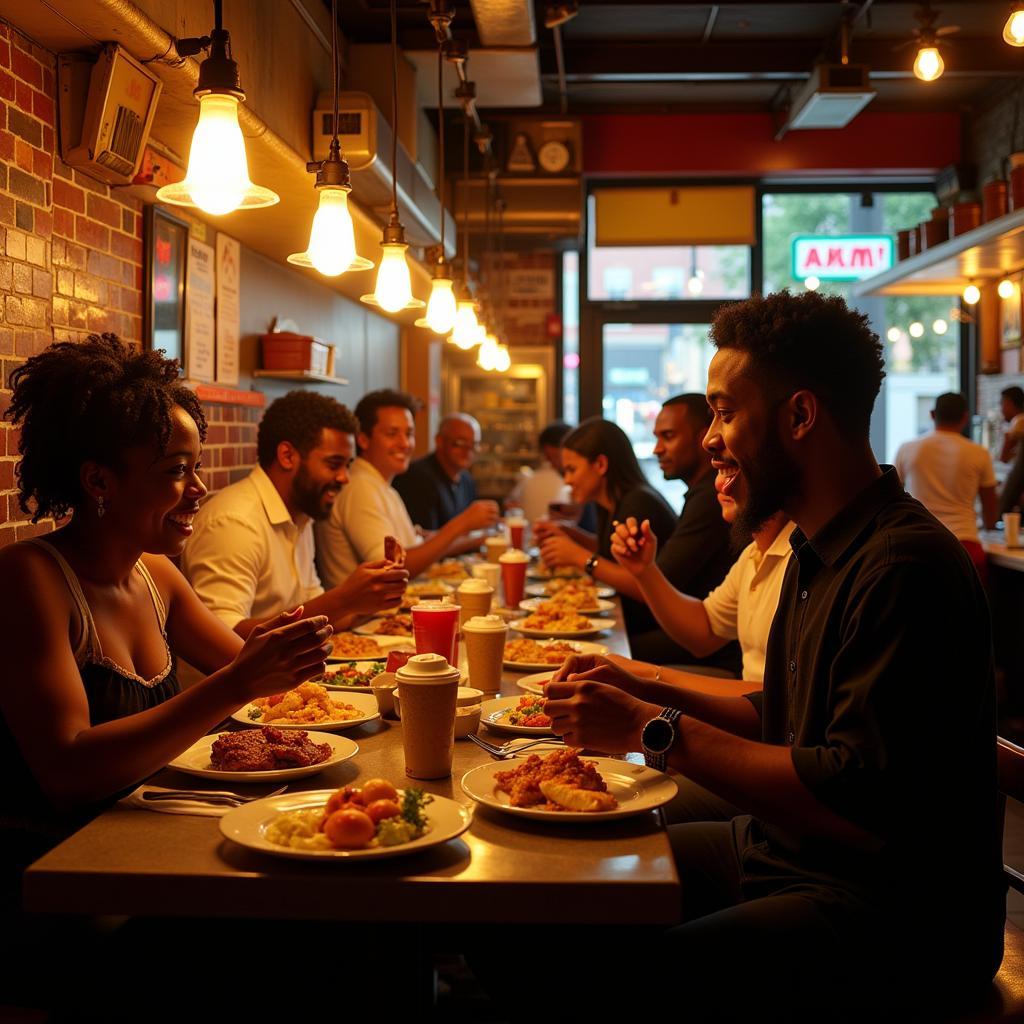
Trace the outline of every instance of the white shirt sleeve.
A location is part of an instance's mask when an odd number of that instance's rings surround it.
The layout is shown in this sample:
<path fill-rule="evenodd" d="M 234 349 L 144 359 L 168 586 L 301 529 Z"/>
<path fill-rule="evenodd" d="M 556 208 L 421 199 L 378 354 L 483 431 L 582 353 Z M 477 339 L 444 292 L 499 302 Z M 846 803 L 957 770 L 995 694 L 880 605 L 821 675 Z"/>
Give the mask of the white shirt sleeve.
<path fill-rule="evenodd" d="M 251 617 L 259 575 L 267 557 L 261 533 L 245 517 L 229 514 L 223 514 L 206 520 L 189 540 L 182 558 L 182 569 L 196 593 L 212 612 L 231 629 L 244 620 Z"/>
<path fill-rule="evenodd" d="M 740 554 L 719 586 L 709 593 L 703 602 L 712 630 L 716 636 L 727 639 L 736 639 L 738 635 L 738 608 L 743 572 L 746 560 L 750 557 L 748 545 Z"/>
<path fill-rule="evenodd" d="M 995 476 L 994 467 L 991 455 L 989 450 L 982 448 L 983 458 L 981 459 L 980 474 L 980 480 L 979 487 L 984 488 L 996 486 L 997 481 Z"/>
<path fill-rule="evenodd" d="M 386 535 L 396 535 L 396 529 L 382 496 L 374 486 L 364 486 L 360 483 L 349 484 L 350 492 L 342 495 L 344 500 L 336 504 L 331 518 L 346 535 L 353 550 L 357 564 L 384 559 L 384 539 Z"/>

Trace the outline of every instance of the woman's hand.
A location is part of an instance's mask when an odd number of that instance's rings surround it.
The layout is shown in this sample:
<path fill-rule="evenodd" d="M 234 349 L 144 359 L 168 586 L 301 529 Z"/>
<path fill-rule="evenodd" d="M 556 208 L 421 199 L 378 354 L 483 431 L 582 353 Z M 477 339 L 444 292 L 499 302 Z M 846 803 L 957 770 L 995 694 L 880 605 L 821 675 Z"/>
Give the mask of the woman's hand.
<path fill-rule="evenodd" d="M 611 535 L 611 553 L 617 562 L 638 579 L 646 568 L 655 562 L 657 551 L 657 539 L 651 530 L 649 520 L 645 520 L 639 526 L 635 517 L 630 517 L 623 523 L 616 523 Z"/>
<path fill-rule="evenodd" d="M 238 654 L 225 670 L 239 687 L 240 705 L 259 697 L 286 691 L 326 669 L 325 659 L 331 650 L 330 637 L 333 631 L 325 615 L 301 619 L 303 608 L 299 606 L 291 611 L 282 613 L 253 629 Z"/>
<path fill-rule="evenodd" d="M 544 711 L 552 720 L 552 731 L 561 736 L 567 744 L 609 752 L 640 749 L 641 732 L 645 723 L 659 714 L 660 708 L 640 700 L 619 688 L 572 675 L 567 681 L 548 683 Z"/>
<path fill-rule="evenodd" d="M 582 569 L 593 553 L 573 541 L 564 531 L 559 530 L 544 538 L 540 544 L 540 554 L 544 563 L 550 567 L 570 566 Z"/>
<path fill-rule="evenodd" d="M 592 680 L 613 686 L 635 697 L 642 698 L 644 691 L 645 680 L 654 678 L 655 666 L 614 655 L 571 655 L 564 662 L 549 684 L 573 680 Z"/>

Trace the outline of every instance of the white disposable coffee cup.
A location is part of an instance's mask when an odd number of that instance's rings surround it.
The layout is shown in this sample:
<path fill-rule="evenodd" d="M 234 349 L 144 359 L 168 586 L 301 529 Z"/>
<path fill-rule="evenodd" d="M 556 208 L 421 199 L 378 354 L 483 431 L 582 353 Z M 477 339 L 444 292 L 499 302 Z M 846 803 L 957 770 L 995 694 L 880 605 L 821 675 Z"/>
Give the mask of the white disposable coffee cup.
<path fill-rule="evenodd" d="M 466 620 L 475 616 L 488 615 L 495 590 L 486 580 L 478 578 L 470 578 L 462 582 L 457 591 L 456 595 L 460 608 L 460 630 L 464 624 Z"/>
<path fill-rule="evenodd" d="M 470 685 L 488 693 L 496 692 L 500 689 L 505 645 L 509 628 L 499 615 L 488 615 L 468 618 L 463 627 L 463 637 L 467 658 Z"/>
<path fill-rule="evenodd" d="M 460 677 L 458 669 L 450 665 L 443 656 L 431 653 L 416 654 L 395 674 L 398 685 L 407 776 L 418 779 L 436 779 L 450 776 L 454 745 L 455 710 Z"/>
<path fill-rule="evenodd" d="M 486 581 L 493 591 L 497 592 L 500 583 L 501 575 L 500 564 L 489 562 L 473 564 L 472 571 L 474 577 Z"/>
<path fill-rule="evenodd" d="M 500 535 L 486 537 L 484 543 L 487 560 L 494 563 L 498 562 L 500 557 L 509 547 L 509 542 L 506 536 Z"/>
<path fill-rule="evenodd" d="M 1004 539 L 1006 547 L 1020 547 L 1020 536 L 1021 514 L 1018 512 L 1009 512 L 1003 514 L 1004 534 Z"/>

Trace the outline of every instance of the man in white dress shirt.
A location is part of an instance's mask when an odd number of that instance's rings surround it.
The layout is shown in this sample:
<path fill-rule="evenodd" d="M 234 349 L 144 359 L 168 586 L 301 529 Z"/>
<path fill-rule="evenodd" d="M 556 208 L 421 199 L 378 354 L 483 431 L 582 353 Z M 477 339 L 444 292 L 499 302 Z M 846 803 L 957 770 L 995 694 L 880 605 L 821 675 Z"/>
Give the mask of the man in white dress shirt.
<path fill-rule="evenodd" d="M 931 413 L 935 428 L 931 433 L 905 443 L 898 449 L 895 459 L 897 472 L 907 491 L 921 502 L 966 548 L 983 582 L 987 579 L 987 558 L 980 541 L 975 504 L 980 497 L 984 525 L 989 529 L 994 527 L 997 517 L 996 481 L 991 455 L 984 447 L 968 440 L 961 432 L 968 422 L 968 406 L 963 394 L 946 393 L 939 396 Z"/>
<path fill-rule="evenodd" d="M 418 535 L 403 501 L 392 485 L 393 478 L 408 469 L 415 442 L 414 414 L 419 404 L 408 394 L 384 388 L 365 395 L 356 407 L 358 457 L 352 463 L 348 484 L 335 499 L 330 515 L 316 526 L 317 564 L 323 581 L 330 586 L 346 579 L 361 561 L 383 558 L 385 535 L 394 536 L 405 549 L 406 565 L 412 578 L 443 557 L 466 549 L 466 543 L 479 547 L 480 538 L 465 538 L 473 532 L 494 525 L 500 513 L 494 501 L 477 501 L 425 538 Z"/>
<path fill-rule="evenodd" d="M 258 464 L 247 477 L 214 494 L 201 508 L 182 556 L 182 570 L 199 596 L 216 615 L 244 639 L 259 622 L 301 604 L 306 616 L 327 615 L 335 625 L 344 626 L 356 615 L 368 615 L 399 605 L 409 575 L 405 569 L 383 560 L 362 565 L 346 577 L 343 585 L 325 591 L 315 570 L 312 522 L 327 517 L 335 498 L 347 483 L 357 425 L 351 411 L 331 398 L 311 392 L 294 391 L 270 404 L 258 429 Z"/>

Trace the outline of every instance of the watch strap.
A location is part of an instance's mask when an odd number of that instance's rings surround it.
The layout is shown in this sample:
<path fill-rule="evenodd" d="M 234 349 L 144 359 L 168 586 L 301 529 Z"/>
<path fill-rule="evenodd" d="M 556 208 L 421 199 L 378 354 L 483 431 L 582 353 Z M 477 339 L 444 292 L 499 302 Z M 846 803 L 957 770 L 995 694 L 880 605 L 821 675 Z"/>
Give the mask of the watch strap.
<path fill-rule="evenodd" d="M 678 708 L 664 707 L 657 717 L 668 722 L 672 729 L 672 738 L 668 746 L 662 751 L 655 751 L 644 746 L 644 752 L 645 762 L 647 766 L 663 772 L 667 769 L 668 754 L 674 742 L 676 734 L 675 723 L 680 717 L 682 713 Z"/>
<path fill-rule="evenodd" d="M 598 555 L 593 553 L 584 565 L 584 571 L 588 576 L 593 577 L 598 563 Z"/>

